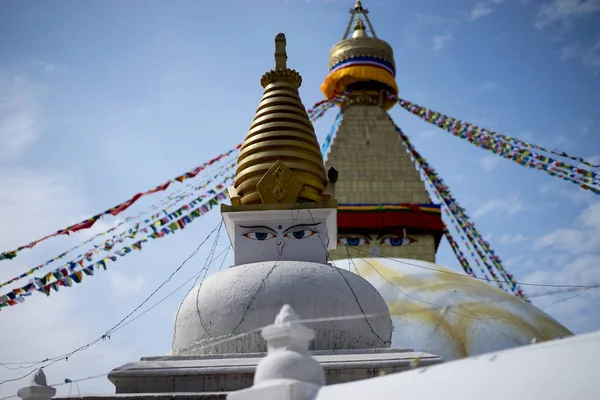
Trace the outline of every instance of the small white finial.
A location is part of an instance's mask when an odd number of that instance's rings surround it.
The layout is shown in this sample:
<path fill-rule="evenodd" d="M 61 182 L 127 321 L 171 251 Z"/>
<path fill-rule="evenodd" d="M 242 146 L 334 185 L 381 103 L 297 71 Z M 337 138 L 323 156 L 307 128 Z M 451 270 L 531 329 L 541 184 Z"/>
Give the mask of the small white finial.
<path fill-rule="evenodd" d="M 287 322 L 295 322 L 299 321 L 299 317 L 298 316 L 295 312 L 292 307 L 287 304 L 285 305 L 284 305 L 275 319 L 275 323 L 276 325 L 280 325 Z"/>
<path fill-rule="evenodd" d="M 274 324 L 263 328 L 262 335 L 267 342 L 268 350 L 267 354 L 259 363 L 256 369 L 254 379 L 254 385 L 250 388 L 228 394 L 228 400 L 253 400 L 259 398 L 275 398 L 279 400 L 302 400 L 314 398 L 319 389 L 325 385 L 325 373 L 323 367 L 308 353 L 308 342 L 314 338 L 314 331 L 300 323 L 300 319 L 291 306 L 286 304 L 282 308 L 276 317 Z"/>
<path fill-rule="evenodd" d="M 42 369 L 38 369 L 33 375 L 30 379 L 30 385 L 26 387 L 22 388 L 18 390 L 17 395 L 19 397 L 23 400 L 49 400 L 56 394 L 56 390 L 54 387 L 48 386 L 45 374 Z"/>
<path fill-rule="evenodd" d="M 271 351 L 283 349 L 289 350 L 304 354 L 308 354 L 308 342 L 314 339 L 314 331 L 306 326 L 299 323 L 299 318 L 291 306 L 286 304 L 282 308 L 276 317 L 274 324 L 263 328 L 262 335 L 267 342 L 269 352 Z"/>
<path fill-rule="evenodd" d="M 42 369 L 38 369 L 35 373 L 31 378 L 30 383 L 33 385 L 47 386 L 47 380 L 45 374 Z"/>

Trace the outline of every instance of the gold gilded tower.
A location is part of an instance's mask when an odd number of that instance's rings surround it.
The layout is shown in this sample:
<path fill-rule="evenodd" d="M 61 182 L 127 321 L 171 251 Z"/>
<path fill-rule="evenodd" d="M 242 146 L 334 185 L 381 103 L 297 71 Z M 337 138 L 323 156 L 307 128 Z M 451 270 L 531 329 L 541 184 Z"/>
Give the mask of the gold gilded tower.
<path fill-rule="evenodd" d="M 271 207 L 275 205 L 306 203 L 324 204 L 329 202 L 330 198 L 325 192 L 328 184 L 324 167 L 323 159 L 313 126 L 301 101 L 298 90 L 302 81 L 300 74 L 294 70 L 287 68 L 286 40 L 284 34 L 280 33 L 275 37 L 275 68 L 265 73 L 260 80 L 264 91 L 253 121 L 240 150 L 234 185 L 228 189 L 233 206 L 258 206 Z"/>
<path fill-rule="evenodd" d="M 393 106 L 393 101 L 389 101 L 389 95 L 396 96 L 398 91 L 395 79 L 395 63 L 391 46 L 376 36 L 366 10 L 360 1 L 356 1 L 345 35 L 330 51 L 329 72 L 321 88 L 327 99 L 343 92 L 348 97 L 343 106 L 344 115 L 327 157 L 326 168 L 333 167 L 339 171 L 339 177 L 335 187 L 335 193 L 338 204 L 338 237 L 341 243 L 350 247 L 341 246 L 331 252 L 332 260 L 348 258 L 349 254 L 353 257 L 369 257 L 368 252 L 387 257 L 398 257 L 434 261 L 436 251 L 443 229 L 439 209 L 435 210 L 424 184 L 397 132 L 395 125 L 386 110 Z"/>

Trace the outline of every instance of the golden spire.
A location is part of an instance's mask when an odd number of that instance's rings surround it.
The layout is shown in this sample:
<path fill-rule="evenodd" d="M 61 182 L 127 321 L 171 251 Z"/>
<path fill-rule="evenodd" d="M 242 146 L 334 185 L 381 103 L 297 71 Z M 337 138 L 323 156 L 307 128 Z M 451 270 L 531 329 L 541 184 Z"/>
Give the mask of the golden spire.
<path fill-rule="evenodd" d="M 329 55 L 329 73 L 320 88 L 327 99 L 331 99 L 342 93 L 356 93 L 371 104 L 382 104 L 387 110 L 395 103 L 380 96 L 383 91 L 395 96 L 399 95 L 395 75 L 395 64 L 393 50 L 387 42 L 378 38 L 369 17 L 369 10 L 363 7 L 361 1 L 357 0 L 353 8 L 349 10 L 351 16 L 342 39 L 331 48 Z M 365 90 L 372 92 L 369 96 L 365 98 Z M 349 101 L 358 100 L 357 96 Z M 356 21 L 353 30 L 351 24 Z M 351 103 L 346 101 L 346 105 Z"/>
<path fill-rule="evenodd" d="M 275 68 L 265 73 L 260 79 L 264 92 L 253 121 L 240 150 L 234 186 L 229 189 L 232 205 L 277 204 L 287 204 L 303 202 L 323 203 L 329 201 L 329 196 L 324 194 L 327 184 L 323 159 L 313 126 L 301 101 L 298 90 L 302 81 L 300 74 L 286 67 L 287 55 L 285 49 L 286 43 L 285 34 L 279 33 L 275 38 Z"/>
<path fill-rule="evenodd" d="M 354 31 L 352 37 L 354 38 L 366 36 L 366 29 L 360 17 L 358 17 L 356 21 L 356 23 L 354 27 Z"/>

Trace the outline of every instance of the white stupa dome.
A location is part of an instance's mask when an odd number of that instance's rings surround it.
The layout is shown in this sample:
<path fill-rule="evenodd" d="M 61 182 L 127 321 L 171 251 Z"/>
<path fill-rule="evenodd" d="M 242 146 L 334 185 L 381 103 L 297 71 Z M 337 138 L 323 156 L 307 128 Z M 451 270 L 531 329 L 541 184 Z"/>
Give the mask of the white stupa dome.
<path fill-rule="evenodd" d="M 173 339 L 173 355 L 246 353 L 266 351 L 266 343 L 260 336 L 259 328 L 270 325 L 284 304 L 292 306 L 302 320 L 337 317 L 336 320 L 305 324 L 315 330 L 315 337 L 310 346 L 312 350 L 360 349 L 391 347 L 392 321 L 385 301 L 373 286 L 361 277 L 348 271 L 324 264 L 292 261 L 271 261 L 236 266 L 210 276 L 190 292 L 183 301 L 176 316 Z M 251 331 L 237 340 L 222 340 Z M 348 316 L 355 316 L 350 319 L 339 319 Z"/>
<path fill-rule="evenodd" d="M 357 272 L 376 287 L 388 304 L 394 327 L 391 347 L 407 347 L 441 356 L 446 361 L 507 349 L 540 341 L 562 338 L 573 335 L 569 330 L 535 306 L 490 285 L 434 263 L 410 259 L 374 258 L 355 258 L 351 260 L 335 260 L 335 266 Z"/>

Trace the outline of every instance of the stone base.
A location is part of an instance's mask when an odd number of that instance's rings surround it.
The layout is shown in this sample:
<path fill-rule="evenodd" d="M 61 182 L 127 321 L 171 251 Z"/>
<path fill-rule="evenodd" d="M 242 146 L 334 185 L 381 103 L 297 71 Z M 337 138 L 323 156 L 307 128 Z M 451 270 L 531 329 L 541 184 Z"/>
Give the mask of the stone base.
<path fill-rule="evenodd" d="M 160 393 L 138 394 L 124 394 L 102 395 L 82 395 L 81 397 L 77 397 L 78 400 L 224 400 L 228 397 L 226 392 L 211 393 Z M 73 396 L 69 397 L 55 397 L 51 400 L 73 400 Z"/>
<path fill-rule="evenodd" d="M 257 363 L 264 357 L 265 353 L 189 356 L 168 356 L 143 358 L 138 362 L 130 363 L 115 369 L 108 375 L 109 380 L 116 386 L 116 393 L 153 393 L 162 400 L 164 396 L 175 398 L 174 393 L 190 393 L 229 392 L 244 389 L 252 386 Z M 355 381 L 407 370 L 412 368 L 411 361 L 418 360 L 418 366 L 426 366 L 442 363 L 441 358 L 427 353 L 415 352 L 410 349 L 371 349 L 363 350 L 316 351 L 311 354 L 325 369 L 327 385 Z M 126 396 L 127 399 L 136 399 L 140 396 Z"/>

